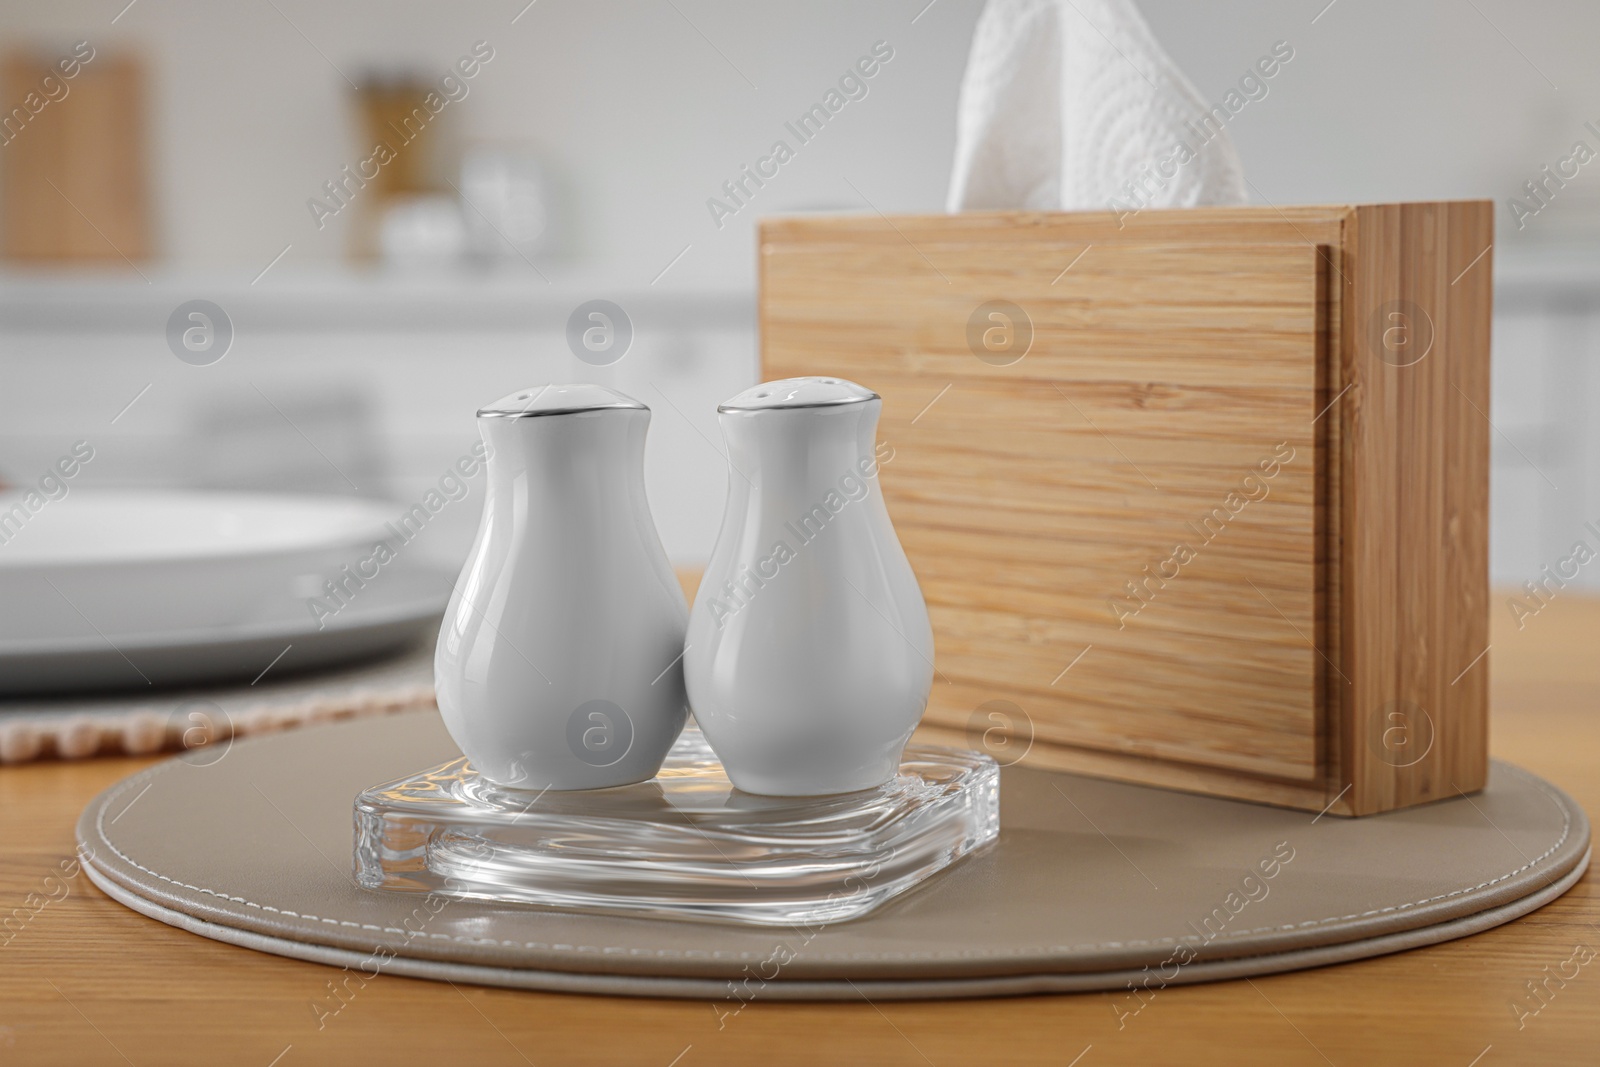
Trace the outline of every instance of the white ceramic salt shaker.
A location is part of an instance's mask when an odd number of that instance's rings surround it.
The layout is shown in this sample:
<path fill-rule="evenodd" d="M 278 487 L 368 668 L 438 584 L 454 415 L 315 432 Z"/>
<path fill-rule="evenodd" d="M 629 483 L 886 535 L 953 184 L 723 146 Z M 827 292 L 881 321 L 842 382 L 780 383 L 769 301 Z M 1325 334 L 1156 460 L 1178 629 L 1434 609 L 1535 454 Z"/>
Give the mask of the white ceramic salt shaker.
<path fill-rule="evenodd" d="M 924 712 L 932 681 L 934 650 L 930 621 L 918 583 L 896 535 L 877 483 L 878 465 L 892 457 L 892 448 L 874 445 L 882 399 L 861 385 L 835 378 L 797 378 L 758 385 L 718 407 L 730 463 L 728 499 L 720 533 L 690 616 L 684 671 L 695 718 L 735 786 L 747 792 L 776 795 L 823 795 L 875 787 L 895 775 L 904 745 Z"/>
<path fill-rule="evenodd" d="M 653 778 L 688 714 L 680 664 L 688 611 L 654 526 L 645 493 L 642 460 L 650 413 L 645 404 L 598 385 L 549 385 L 507 395 L 477 413 L 479 429 L 488 447 L 486 500 L 477 538 L 450 599 L 435 652 L 437 705 L 451 735 L 477 771 L 499 785 L 528 790 L 601 788 Z"/>

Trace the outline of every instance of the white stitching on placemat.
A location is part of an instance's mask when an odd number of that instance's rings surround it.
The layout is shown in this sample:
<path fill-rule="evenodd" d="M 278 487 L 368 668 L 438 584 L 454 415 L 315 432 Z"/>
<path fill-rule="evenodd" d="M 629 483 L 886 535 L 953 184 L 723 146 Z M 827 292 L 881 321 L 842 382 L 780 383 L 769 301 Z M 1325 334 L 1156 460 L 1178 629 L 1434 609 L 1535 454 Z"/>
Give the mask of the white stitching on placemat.
<path fill-rule="evenodd" d="M 1225 932 L 1223 938 L 1245 937 L 1263 933 L 1289 931 L 1401 912 L 1493 886 L 1536 866 L 1559 850 L 1571 832 L 1571 812 L 1545 786 L 1544 781 L 1516 766 L 1502 763 L 1499 767 L 1532 782 L 1561 811 L 1562 833 L 1545 852 L 1503 875 L 1471 886 L 1406 903 L 1347 915 Z M 173 759 L 131 776 L 107 794 L 96 816 L 96 828 L 102 841 L 125 863 L 151 876 L 181 888 L 272 913 L 303 920 L 412 937 L 424 936 L 421 932 L 300 913 L 263 904 L 215 890 L 178 881 L 133 860 L 110 840 L 105 827 L 105 816 L 111 802 L 134 785 L 178 765 Z M 1092 950 L 1161 946 L 1192 942 L 1194 938 L 1159 938 L 994 950 L 920 953 L 825 953 L 812 958 L 827 960 L 864 960 L 889 961 L 909 959 L 990 958 Z M 475 945 L 493 945 L 536 950 L 617 953 L 652 955 L 659 958 L 764 959 L 769 953 L 655 949 L 620 946 L 592 946 L 525 942 L 431 932 L 425 937 Z"/>

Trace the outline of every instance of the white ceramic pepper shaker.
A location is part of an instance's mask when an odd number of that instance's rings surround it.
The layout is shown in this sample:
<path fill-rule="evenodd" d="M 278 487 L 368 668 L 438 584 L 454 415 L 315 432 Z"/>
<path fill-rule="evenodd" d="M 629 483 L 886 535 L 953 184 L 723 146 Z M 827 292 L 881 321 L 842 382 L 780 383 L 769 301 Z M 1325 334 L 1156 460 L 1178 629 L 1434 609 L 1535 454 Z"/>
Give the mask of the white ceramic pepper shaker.
<path fill-rule="evenodd" d="M 486 501 L 477 538 L 451 597 L 436 647 L 435 681 L 439 710 L 451 735 L 479 773 L 501 786 L 530 790 L 599 788 L 644 781 L 655 775 L 684 724 L 687 713 L 681 663 L 687 614 L 685 602 L 650 515 L 643 479 L 643 451 L 651 412 L 643 403 L 598 385 L 550 385 L 511 393 L 478 412 L 479 429 L 488 447 Z"/>
<path fill-rule="evenodd" d="M 892 458 L 892 448 L 874 444 L 882 399 L 861 385 L 835 378 L 798 378 L 758 385 L 718 407 L 731 467 L 723 525 L 690 616 L 685 668 L 689 697 L 697 721 L 735 786 L 752 794 L 819 795 L 873 788 L 896 774 L 903 747 L 923 714 L 932 683 L 934 650 L 931 626 L 919 585 L 892 526 L 877 481 L 878 466 Z"/>

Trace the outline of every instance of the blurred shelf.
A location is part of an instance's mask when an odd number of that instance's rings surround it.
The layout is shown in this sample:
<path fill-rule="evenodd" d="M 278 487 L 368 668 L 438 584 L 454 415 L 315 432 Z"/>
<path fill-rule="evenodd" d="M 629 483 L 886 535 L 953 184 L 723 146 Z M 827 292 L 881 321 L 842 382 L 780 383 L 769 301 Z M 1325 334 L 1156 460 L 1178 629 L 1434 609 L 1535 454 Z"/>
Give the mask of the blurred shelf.
<path fill-rule="evenodd" d="M 584 301 L 607 298 L 625 308 L 637 328 L 754 330 L 756 318 L 755 290 L 677 283 L 668 275 L 652 285 L 637 280 L 618 284 L 614 275 L 543 266 L 545 280 L 524 264 L 493 270 L 420 271 L 274 268 L 260 278 L 236 270 L 182 271 L 143 266 L 144 277 L 131 270 L 0 270 L 0 332 L 106 332 L 161 327 L 174 307 L 191 299 L 208 299 L 222 306 L 236 323 L 257 331 L 510 330 L 562 329 L 571 310 Z M 1508 242 L 1493 249 L 1497 307 L 1507 310 L 1559 309 L 1600 304 L 1600 244 Z"/>
<path fill-rule="evenodd" d="M 754 329 L 755 291 L 678 285 L 662 278 L 658 284 L 616 284 L 614 278 L 544 269 L 545 281 L 524 265 L 519 270 L 427 272 L 277 269 L 252 282 L 252 276 L 229 271 L 171 271 L 143 266 L 143 275 L 130 270 L 0 271 L 0 332 L 94 332 L 162 328 L 169 313 L 186 301 L 203 298 L 222 306 L 237 327 L 259 331 L 562 330 L 572 309 L 591 299 L 607 299 L 623 307 L 638 329 Z"/>

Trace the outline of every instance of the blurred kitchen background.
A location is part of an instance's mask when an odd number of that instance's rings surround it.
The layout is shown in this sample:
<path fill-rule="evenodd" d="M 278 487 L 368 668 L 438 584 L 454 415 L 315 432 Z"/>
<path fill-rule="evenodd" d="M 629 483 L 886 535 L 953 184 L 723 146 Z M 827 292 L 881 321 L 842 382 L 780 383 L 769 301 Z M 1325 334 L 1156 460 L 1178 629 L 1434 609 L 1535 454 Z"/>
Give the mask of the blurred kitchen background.
<path fill-rule="evenodd" d="M 598 380 L 644 399 L 655 411 L 647 473 L 653 508 L 670 555 L 681 563 L 705 559 L 715 535 L 725 482 L 714 405 L 756 379 L 754 221 L 764 213 L 941 211 L 949 172 L 957 90 L 980 0 L 809 0 L 787 4 L 710 0 L 232 0 L 2 0 L 0 37 L 0 480 L 26 485 L 80 438 L 96 450 L 76 485 L 237 486 L 419 499 L 475 441 L 474 407 L 523 385 L 548 380 Z M 1600 151 L 1600 7 L 1578 1 L 1141 0 L 1158 36 L 1207 98 L 1217 102 L 1258 57 L 1287 40 L 1295 56 L 1230 126 L 1258 200 L 1275 204 L 1481 197 L 1497 201 L 1492 568 L 1498 584 L 1517 587 L 1566 554 L 1600 512 L 1600 372 L 1600 161 L 1559 183 L 1544 180 L 1582 142 Z M 716 218 L 706 204 L 773 142 L 879 40 L 894 54 L 856 99 L 730 217 Z M 566 338 L 573 309 L 600 298 L 622 307 L 635 332 L 625 356 L 606 366 L 577 359 Z M 227 321 L 200 323 L 202 348 L 233 332 L 222 360 L 177 359 L 168 319 L 194 299 L 215 303 Z M 476 524 L 481 477 L 469 507 L 449 508 L 427 533 L 435 553 L 460 556 Z M 394 160 L 371 159 L 382 130 L 398 148 Z"/>

